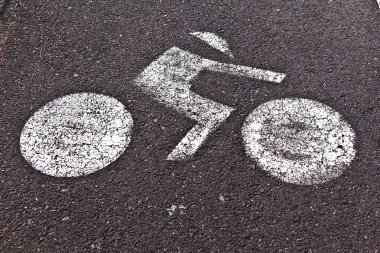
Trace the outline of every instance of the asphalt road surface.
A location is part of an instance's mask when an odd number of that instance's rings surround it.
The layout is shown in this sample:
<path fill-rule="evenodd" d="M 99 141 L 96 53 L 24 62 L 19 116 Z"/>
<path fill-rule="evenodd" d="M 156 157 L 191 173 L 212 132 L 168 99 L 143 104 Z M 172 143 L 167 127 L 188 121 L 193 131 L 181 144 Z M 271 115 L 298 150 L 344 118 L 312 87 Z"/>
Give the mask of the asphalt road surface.
<path fill-rule="evenodd" d="M 10 0 L 0 18 L 0 252 L 380 252 L 380 8 L 375 0 L 244 1 L 221 0 L 203 1 L 97 0 L 75 1 Z M 345 140 L 335 148 L 336 156 L 316 156 L 328 147 L 320 132 L 328 136 L 335 129 L 336 139 Z M 58 142 L 73 136 L 82 136 L 71 144 L 49 142 L 52 135 Z M 83 124 L 95 124 L 96 128 L 83 130 Z M 271 158 L 259 148 L 274 150 Z M 283 122 L 298 117 L 298 125 Z M 320 128 L 312 130 L 307 126 L 320 124 Z M 316 168 L 317 174 L 303 172 Z M 190 82 L 185 90 L 175 90 Z M 96 144 L 109 139 L 112 144 Z M 57 136 L 68 130 L 68 137 Z M 240 66 L 255 67 L 255 71 Z M 85 107 L 92 113 L 82 113 Z M 72 126 L 63 125 L 70 121 Z"/>

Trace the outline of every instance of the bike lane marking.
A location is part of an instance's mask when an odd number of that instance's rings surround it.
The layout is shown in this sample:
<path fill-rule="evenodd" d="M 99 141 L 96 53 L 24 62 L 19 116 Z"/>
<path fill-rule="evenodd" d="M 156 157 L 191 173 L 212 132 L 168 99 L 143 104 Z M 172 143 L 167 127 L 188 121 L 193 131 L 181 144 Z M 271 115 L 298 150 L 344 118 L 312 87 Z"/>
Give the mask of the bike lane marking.
<path fill-rule="evenodd" d="M 130 141 L 132 132 L 133 121 L 131 115 L 120 102 L 113 98 L 103 95 L 91 93 L 78 93 L 62 97 L 54 100 L 48 103 L 37 111 L 33 116 L 29 118 L 22 131 L 20 139 L 20 144 L 21 152 L 25 159 L 36 169 L 46 174 L 57 177 L 76 177 L 86 175 L 92 173 L 105 167 L 114 161 L 124 152 Z"/>
<path fill-rule="evenodd" d="M 305 99 L 294 98 L 270 101 L 254 109 L 247 119 L 242 131 L 247 154 L 258 162 L 261 168 L 281 180 L 289 183 L 311 185 L 325 182 L 341 175 L 355 157 L 354 142 L 355 134 L 350 125 L 343 120 L 338 112 L 321 103 Z M 36 112 L 26 123 L 20 138 L 21 151 L 26 160 L 36 169 L 46 174 L 59 177 L 75 177 L 89 174 L 105 167 L 118 158 L 125 150 L 131 139 L 133 120 L 122 104 L 113 98 L 93 93 L 78 93 L 59 98 L 49 103 Z M 192 81 L 201 71 L 206 70 L 257 79 L 280 84 L 287 75 L 271 71 L 213 61 L 174 47 L 168 50 L 148 66 L 135 80 L 135 84 L 158 101 L 198 122 L 186 135 L 169 155 L 167 160 L 179 160 L 188 158 L 196 152 L 211 132 L 224 122 L 235 109 L 200 96 L 190 91 Z"/>
<path fill-rule="evenodd" d="M 319 184 L 340 176 L 349 166 L 354 157 L 356 152 L 354 148 L 355 133 L 348 123 L 344 121 L 339 113 L 326 105 L 312 100 L 296 98 L 285 98 L 287 99 L 272 100 L 255 108 L 245 121 L 242 131 L 246 152 L 250 157 L 258 162 L 259 167 L 273 176 L 283 181 L 294 184 L 307 185 Z"/>

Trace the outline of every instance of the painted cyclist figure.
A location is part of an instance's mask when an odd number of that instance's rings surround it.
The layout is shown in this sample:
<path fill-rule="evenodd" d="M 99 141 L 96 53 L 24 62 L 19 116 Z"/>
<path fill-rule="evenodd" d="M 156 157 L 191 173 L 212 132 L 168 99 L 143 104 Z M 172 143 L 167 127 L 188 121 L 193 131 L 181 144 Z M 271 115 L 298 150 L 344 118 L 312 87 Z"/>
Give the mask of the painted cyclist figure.
<path fill-rule="evenodd" d="M 289 183 L 309 185 L 326 182 L 341 175 L 355 157 L 354 141 L 355 133 L 347 122 L 343 120 L 340 114 L 333 109 L 319 102 L 298 98 L 285 98 L 267 102 L 254 109 L 246 120 L 242 130 L 243 138 L 247 155 L 255 160 L 260 167 L 277 178 Z M 20 138 L 21 151 L 26 160 L 36 169 L 53 176 L 64 177 L 73 177 L 87 175 L 105 167 L 118 158 L 126 149 L 132 137 L 133 118 L 119 101 L 107 96 L 91 93 L 80 93 L 66 96 L 54 100 L 38 110 L 26 123 Z M 173 46 L 145 68 L 135 79 L 134 84 L 158 102 L 189 117 L 197 122 L 168 156 L 168 160 L 190 159 L 210 134 L 226 120 L 235 109 L 203 97 L 191 91 L 191 81 L 203 70 L 224 73 L 276 83 L 281 83 L 286 75 L 281 73 L 244 66 L 218 62 L 204 58 Z M 232 57 L 226 41 L 214 34 L 206 32 L 196 32 L 192 35 Z"/>

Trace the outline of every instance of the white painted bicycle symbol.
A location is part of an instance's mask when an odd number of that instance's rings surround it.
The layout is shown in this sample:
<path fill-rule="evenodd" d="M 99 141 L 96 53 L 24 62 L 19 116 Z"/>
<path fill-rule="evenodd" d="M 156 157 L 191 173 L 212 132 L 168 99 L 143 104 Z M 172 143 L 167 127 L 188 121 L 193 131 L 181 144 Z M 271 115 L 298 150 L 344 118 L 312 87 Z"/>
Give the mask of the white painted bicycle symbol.
<path fill-rule="evenodd" d="M 353 160 L 355 156 L 354 142 L 355 134 L 349 124 L 333 109 L 319 102 L 298 98 L 287 98 L 270 101 L 259 106 L 252 111 L 245 121 L 242 132 L 246 152 L 249 157 L 255 159 L 260 168 L 277 178 L 286 182 L 306 185 L 319 184 L 340 176 Z M 21 152 L 25 159 L 36 169 L 48 175 L 59 177 L 76 177 L 86 175 L 104 168 L 117 159 L 126 149 L 132 137 L 133 119 L 122 103 L 111 97 L 93 93 L 76 93 L 56 99 L 39 109 L 27 122 L 22 131 L 20 139 Z M 183 114 L 197 122 L 168 156 L 168 160 L 181 160 L 191 158 L 211 133 L 227 119 L 235 109 L 205 98 L 191 91 L 191 82 L 201 71 L 206 70 L 257 79 L 278 84 L 284 80 L 285 74 L 245 66 L 241 66 L 213 61 L 173 46 L 149 65 L 135 80 L 135 84 L 157 101 Z M 226 42 L 215 34 L 204 32 L 197 32 L 192 34 L 217 49 L 233 57 Z"/>

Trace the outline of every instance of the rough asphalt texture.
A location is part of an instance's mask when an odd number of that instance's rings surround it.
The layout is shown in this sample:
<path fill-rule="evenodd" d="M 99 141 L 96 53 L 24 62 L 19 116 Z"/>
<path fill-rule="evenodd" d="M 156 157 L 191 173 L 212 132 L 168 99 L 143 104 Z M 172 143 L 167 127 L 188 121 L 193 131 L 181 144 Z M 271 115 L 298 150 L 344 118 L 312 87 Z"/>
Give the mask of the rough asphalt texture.
<path fill-rule="evenodd" d="M 210 1 L 152 1 L 148 0 L 80 1 L 32 1 L 10 1 L 0 20 L 0 116 L 0 247 L 2 252 L 227 252 L 375 252 L 380 249 L 380 43 L 380 11 L 376 2 L 371 0 L 249 1 L 216 0 Z M 320 101 L 338 110 L 353 127 L 357 135 L 357 156 L 351 167 L 339 178 L 318 186 L 297 186 L 277 180 L 256 167 L 244 152 L 241 134 L 241 128 L 245 118 L 253 108 L 273 98 L 300 97 Z M 126 105 L 133 116 L 135 124 L 131 144 L 121 157 L 107 168 L 86 177 L 70 179 L 54 178 L 35 171 L 21 156 L 19 146 L 21 129 L 32 113 L 48 102 L 61 96 L 82 91 L 103 93 L 114 97 Z M 183 162 L 170 162 L 165 160 L 168 154 L 195 123 L 157 103 L 131 83 L 143 69 L 167 49 L 174 45 L 214 60 L 230 62 L 229 58 L 188 35 L 194 31 L 209 31 L 220 35 L 228 41 L 235 56 L 234 63 L 274 70 L 289 74 L 281 87 L 253 80 L 206 72 L 195 81 L 193 91 L 222 103 L 239 108 L 237 112 L 213 134 L 191 160 Z"/>

